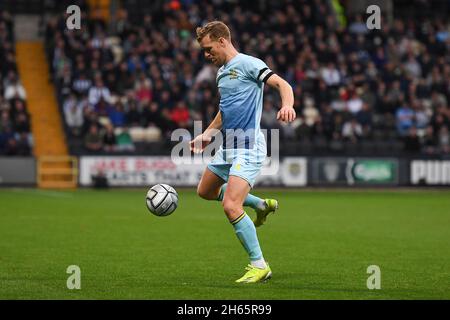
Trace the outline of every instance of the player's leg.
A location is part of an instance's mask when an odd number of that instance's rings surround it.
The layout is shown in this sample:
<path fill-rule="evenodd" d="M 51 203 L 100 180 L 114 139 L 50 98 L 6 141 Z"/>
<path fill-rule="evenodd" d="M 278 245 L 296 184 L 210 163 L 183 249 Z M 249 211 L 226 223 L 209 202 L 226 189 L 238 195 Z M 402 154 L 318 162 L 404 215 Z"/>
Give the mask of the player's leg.
<path fill-rule="evenodd" d="M 278 208 L 278 201 L 274 199 L 263 199 L 248 193 L 244 201 L 243 206 L 247 206 L 253 208 L 257 215 L 254 221 L 255 226 L 258 227 L 264 224 L 266 220 L 269 213 L 275 212 Z M 218 202 L 223 200 L 223 196 L 227 187 L 228 183 L 226 183 L 221 186 L 219 194 L 217 198 Z"/>
<path fill-rule="evenodd" d="M 202 198 L 208 200 L 217 200 L 221 192 L 221 187 L 225 182 L 225 180 L 215 173 L 214 173 L 207 167 L 204 171 L 197 188 L 197 194 Z"/>
<path fill-rule="evenodd" d="M 244 200 L 243 206 L 247 206 L 252 208 L 256 210 L 262 210 L 266 208 L 265 200 L 253 195 L 249 193 L 248 193 L 247 197 Z M 222 201 L 223 200 L 223 196 L 227 187 L 228 183 L 224 183 L 221 187 L 220 193 L 219 194 L 218 201 Z"/>
<path fill-rule="evenodd" d="M 228 180 L 229 172 L 231 165 L 229 164 L 217 164 L 211 163 L 205 170 L 199 183 L 197 190 L 198 195 L 202 198 L 208 200 L 212 200 L 223 201 L 224 195 L 227 188 L 228 183 L 225 182 Z M 269 199 L 262 199 L 251 194 L 247 192 L 247 196 L 245 197 L 243 205 L 245 206 L 249 206 L 258 211 L 267 210 L 270 206 L 267 201 Z"/>
<path fill-rule="evenodd" d="M 212 200 L 223 201 L 223 197 L 226 189 L 227 184 L 225 183 L 228 179 L 229 171 L 231 165 L 226 163 L 223 157 L 223 152 L 219 151 L 215 156 L 213 160 L 204 172 L 198 187 L 197 192 L 200 197 L 207 200 Z M 257 219 L 254 221 L 256 226 L 262 225 L 264 222 L 257 221 L 259 216 L 264 216 L 264 220 L 268 213 L 275 211 L 278 204 L 275 206 L 273 202 L 267 201 L 271 199 L 262 199 L 251 194 L 248 194 L 244 201 L 244 206 L 248 206 L 254 209 L 257 213 Z M 218 185 L 220 189 L 216 189 Z"/>
<path fill-rule="evenodd" d="M 250 264 L 247 269 L 248 271 L 243 277 L 237 280 L 237 282 L 244 282 L 248 283 L 262 281 L 271 277 L 271 272 L 270 268 L 264 259 L 257 235 L 255 226 L 253 222 L 243 209 L 243 203 L 250 189 L 248 181 L 240 177 L 230 175 L 228 181 L 228 186 L 225 191 L 224 197 L 222 202 L 225 214 L 232 225 L 238 238 L 249 256 L 250 260 Z"/>

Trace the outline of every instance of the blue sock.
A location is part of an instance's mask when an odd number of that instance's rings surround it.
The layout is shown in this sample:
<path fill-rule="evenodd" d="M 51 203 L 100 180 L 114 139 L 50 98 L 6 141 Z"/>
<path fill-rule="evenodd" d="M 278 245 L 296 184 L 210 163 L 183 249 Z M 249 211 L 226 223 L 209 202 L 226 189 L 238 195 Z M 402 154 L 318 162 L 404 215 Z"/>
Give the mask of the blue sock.
<path fill-rule="evenodd" d="M 264 200 L 249 193 L 244 201 L 243 206 L 248 206 L 254 209 L 264 209 L 265 205 L 265 204 Z M 219 195 L 217 199 L 218 201 L 222 201 L 226 188 L 227 184 L 225 184 L 221 187 Z"/>
<path fill-rule="evenodd" d="M 244 212 L 240 216 L 231 222 L 235 230 L 237 236 L 249 256 L 251 261 L 255 261 L 263 259 L 262 251 L 261 250 L 257 236 L 256 229 L 253 222 L 248 215 Z"/>

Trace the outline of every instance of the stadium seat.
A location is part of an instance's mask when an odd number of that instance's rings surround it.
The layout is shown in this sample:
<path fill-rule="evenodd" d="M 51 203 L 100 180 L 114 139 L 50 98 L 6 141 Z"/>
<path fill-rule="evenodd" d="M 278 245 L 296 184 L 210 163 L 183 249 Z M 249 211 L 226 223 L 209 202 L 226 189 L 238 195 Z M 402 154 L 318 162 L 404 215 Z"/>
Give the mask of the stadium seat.
<path fill-rule="evenodd" d="M 145 132 L 144 128 L 138 127 L 133 127 L 128 130 L 133 141 L 134 142 L 141 142 L 145 140 Z"/>
<path fill-rule="evenodd" d="M 161 131 L 159 128 L 155 127 L 149 127 L 145 129 L 144 130 L 144 140 L 147 142 L 155 142 L 160 140 L 161 138 Z"/>

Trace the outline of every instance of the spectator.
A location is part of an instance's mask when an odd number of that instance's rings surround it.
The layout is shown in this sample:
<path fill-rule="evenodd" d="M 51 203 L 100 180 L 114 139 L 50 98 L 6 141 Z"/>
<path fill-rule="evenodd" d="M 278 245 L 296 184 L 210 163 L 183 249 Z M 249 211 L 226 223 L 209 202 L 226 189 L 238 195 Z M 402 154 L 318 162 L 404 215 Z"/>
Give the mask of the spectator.
<path fill-rule="evenodd" d="M 26 132 L 22 132 L 21 134 L 20 132 L 19 138 L 17 142 L 17 155 L 22 156 L 30 156 L 31 154 L 31 148 L 30 146 L 28 134 Z"/>
<path fill-rule="evenodd" d="M 321 76 L 327 86 L 332 87 L 334 87 L 340 84 L 341 78 L 339 72 L 336 68 L 334 64 L 335 63 L 329 62 L 328 65 L 321 70 Z"/>
<path fill-rule="evenodd" d="M 407 135 L 411 128 L 414 124 L 414 117 L 415 115 L 413 110 L 406 105 L 402 105 L 397 111 L 396 114 L 397 130 L 399 134 L 399 135 L 403 137 Z"/>
<path fill-rule="evenodd" d="M 198 74 L 195 80 L 195 84 L 197 85 L 203 82 L 211 82 L 215 81 L 216 73 L 217 69 L 211 65 L 208 64 L 203 67 Z"/>
<path fill-rule="evenodd" d="M 12 108 L 10 108 L 11 112 L 11 117 L 14 118 L 15 118 L 16 114 L 20 113 L 24 113 L 26 116 L 28 121 L 30 117 L 28 111 L 27 113 L 25 102 L 19 99 L 14 99 L 16 100 L 11 100 L 10 103 L 12 106 Z"/>
<path fill-rule="evenodd" d="M 63 104 L 63 112 L 65 113 L 69 112 L 72 108 L 73 106 L 77 106 L 78 102 L 78 100 L 75 94 L 74 93 L 70 93 L 64 101 Z"/>
<path fill-rule="evenodd" d="M 262 115 L 261 116 L 261 127 L 265 129 L 275 129 L 275 128 L 279 129 L 279 124 L 276 118 L 277 117 L 277 113 L 276 109 L 272 106 L 272 102 L 268 99 L 267 98 L 264 102 Z"/>
<path fill-rule="evenodd" d="M 432 126 L 428 126 L 426 129 L 425 134 L 422 141 L 422 149 L 425 154 L 435 154 L 437 151 L 437 140 L 434 134 L 434 130 Z"/>
<path fill-rule="evenodd" d="M 414 154 L 420 151 L 421 147 L 420 141 L 418 136 L 417 133 L 417 129 L 413 126 L 408 129 L 408 133 L 404 140 L 405 145 L 404 146 L 406 151 L 410 153 Z"/>
<path fill-rule="evenodd" d="M 350 25 L 349 28 L 349 32 L 356 34 L 364 34 L 368 32 L 368 30 L 362 16 L 363 15 L 357 14 L 354 20 Z"/>
<path fill-rule="evenodd" d="M 13 71 L 8 74 L 8 78 L 6 82 L 4 94 L 5 99 L 8 100 L 17 99 L 26 100 L 26 93 L 24 88 L 17 78 L 17 77 Z"/>
<path fill-rule="evenodd" d="M 174 103 L 173 100 L 171 93 L 167 90 L 163 90 L 159 98 L 157 99 L 156 99 L 160 106 L 161 106 L 165 109 L 171 110 L 173 106 Z"/>
<path fill-rule="evenodd" d="M 170 112 L 171 119 L 178 127 L 183 128 L 189 128 L 191 125 L 192 120 L 191 120 L 190 116 L 189 111 L 183 101 L 178 101 L 174 109 Z"/>
<path fill-rule="evenodd" d="M 101 98 L 100 99 L 96 105 L 95 103 L 94 109 L 96 113 L 99 117 L 108 117 L 110 114 L 114 109 L 105 99 Z"/>
<path fill-rule="evenodd" d="M 84 120 L 83 114 L 83 110 L 81 105 L 73 103 L 74 104 L 70 103 L 65 105 L 65 106 L 64 112 L 65 120 L 71 132 L 74 136 L 78 136 L 80 135 Z"/>
<path fill-rule="evenodd" d="M 1 131 L 0 132 L 0 148 L 5 149 L 10 139 L 14 139 L 14 133 L 11 127 L 3 127 Z"/>
<path fill-rule="evenodd" d="M 309 126 L 311 127 L 319 120 L 320 116 L 319 111 L 315 108 L 314 103 L 314 102 L 311 98 L 307 98 L 306 100 L 305 98 L 305 106 L 303 110 L 303 114 L 305 123 Z"/>
<path fill-rule="evenodd" d="M 127 125 L 132 127 L 133 126 L 140 126 L 142 119 L 141 112 L 138 110 L 136 102 L 134 100 L 130 100 L 128 104 L 128 111 L 127 111 L 125 116 Z"/>
<path fill-rule="evenodd" d="M 439 131 L 438 136 L 438 144 L 439 148 L 442 153 L 446 154 L 450 153 L 450 137 L 449 130 L 447 126 L 442 126 Z"/>
<path fill-rule="evenodd" d="M 418 62 L 414 56 L 412 52 L 408 54 L 408 58 L 406 62 L 404 63 L 404 67 L 407 73 L 411 76 L 415 78 L 420 78 L 421 74 L 422 74 L 422 70 L 421 66 Z"/>
<path fill-rule="evenodd" d="M 354 91 L 351 93 L 351 97 L 347 102 L 347 110 L 354 115 L 358 113 L 362 110 L 363 106 L 363 102 L 359 95 L 358 95 L 356 91 Z"/>
<path fill-rule="evenodd" d="M 126 92 L 124 91 L 130 90 L 134 87 L 135 81 L 135 76 L 133 73 L 129 72 L 127 68 L 127 64 L 125 62 L 118 65 L 115 70 L 115 78 L 121 80 L 116 82 L 117 89 L 117 93 L 121 95 L 122 95 Z"/>
<path fill-rule="evenodd" d="M 373 114 L 368 103 L 363 103 L 360 111 L 356 113 L 356 120 L 361 124 L 363 128 L 367 128 L 368 132 L 371 129 L 373 120 L 372 117 Z"/>
<path fill-rule="evenodd" d="M 432 124 L 433 126 L 437 132 L 443 127 L 445 126 L 449 126 L 450 124 L 449 118 L 448 118 L 443 110 L 444 109 L 439 109 L 439 111 L 438 109 L 433 117 L 432 122 Z"/>
<path fill-rule="evenodd" d="M 102 136 L 98 128 L 94 123 L 90 127 L 88 132 L 84 138 L 84 145 L 87 150 L 90 151 L 96 152 L 102 150 L 103 146 L 103 141 Z"/>
<path fill-rule="evenodd" d="M 312 126 L 309 126 L 306 122 L 304 118 L 304 116 L 300 115 L 298 119 L 299 119 L 300 122 L 296 129 L 296 135 L 299 141 L 310 141 L 313 130 Z"/>
<path fill-rule="evenodd" d="M 411 104 L 414 111 L 414 119 L 415 125 L 418 130 L 424 131 L 427 126 L 428 126 L 429 122 L 430 121 L 429 116 L 425 109 L 423 105 L 419 100 L 415 99 Z"/>
<path fill-rule="evenodd" d="M 112 125 L 107 125 L 105 128 L 105 132 L 103 136 L 103 144 L 104 150 L 108 152 L 115 151 L 116 149 L 116 144 L 117 142 L 116 137 L 114 131 L 114 129 Z"/>
<path fill-rule="evenodd" d="M 167 109 L 162 110 L 156 102 L 152 102 L 143 112 L 144 124 L 145 127 L 154 126 L 160 128 L 164 135 L 169 135 L 170 131 L 174 129 L 174 125 L 171 120 L 170 115 Z"/>
<path fill-rule="evenodd" d="M 400 105 L 404 103 L 404 94 L 401 89 L 400 86 L 400 82 L 398 81 L 394 81 L 389 89 L 387 93 L 387 101 L 390 106 L 391 111 L 396 109 L 398 105 Z"/>
<path fill-rule="evenodd" d="M 143 102 L 151 102 L 152 98 L 151 81 L 148 79 L 141 79 L 136 85 L 136 97 L 138 101 Z"/>
<path fill-rule="evenodd" d="M 18 150 L 17 140 L 13 137 L 11 137 L 7 140 L 5 150 L 5 154 L 9 156 L 13 156 L 18 155 L 19 149 Z"/>
<path fill-rule="evenodd" d="M 436 110 L 441 107 L 444 106 L 444 107 L 447 106 L 447 99 L 445 95 L 435 90 L 434 89 L 431 93 L 430 100 L 431 98 L 431 105 L 432 109 Z"/>
<path fill-rule="evenodd" d="M 356 118 L 352 118 L 352 119 L 344 123 L 343 127 L 342 128 L 342 137 L 347 140 L 353 143 L 355 143 L 361 138 L 363 134 L 363 130 L 361 125 L 357 122 Z"/>
<path fill-rule="evenodd" d="M 203 118 L 200 102 L 199 104 L 196 93 L 194 90 L 190 90 L 188 94 L 186 103 L 191 115 L 192 119 L 195 121 L 201 121 Z"/>
<path fill-rule="evenodd" d="M 292 139 L 296 137 L 296 127 L 292 122 L 290 123 L 281 123 L 280 128 L 281 126 L 281 137 L 284 139 Z"/>
<path fill-rule="evenodd" d="M 102 81 L 100 77 L 98 77 L 95 81 L 95 86 L 94 86 L 89 89 L 88 98 L 90 105 L 93 106 L 97 105 L 100 101 L 102 98 L 105 102 L 110 103 L 111 101 L 111 97 L 109 89 L 104 86 Z"/>
<path fill-rule="evenodd" d="M 88 96 L 90 92 L 90 90 L 92 86 L 92 80 L 88 79 L 85 73 L 80 73 L 80 75 L 75 79 L 74 79 L 72 87 L 75 93 L 76 92 L 79 98 L 80 97 Z M 91 99 L 96 100 L 96 96 Z"/>
<path fill-rule="evenodd" d="M 343 133 L 344 117 L 342 113 L 335 113 L 333 119 L 333 123 L 332 132 L 331 134 L 332 138 L 337 139 L 337 137 L 341 137 L 342 131 Z"/>
<path fill-rule="evenodd" d="M 117 148 L 116 146 L 117 151 L 134 151 L 135 149 L 131 136 L 129 133 L 128 127 L 124 127 L 122 131 L 118 134 L 117 139 Z"/>
<path fill-rule="evenodd" d="M 21 113 L 17 113 L 15 117 L 15 123 L 14 128 L 17 133 L 29 133 L 30 131 L 30 124 L 26 114 L 23 112 L 19 112 Z"/>
<path fill-rule="evenodd" d="M 115 104 L 113 108 L 109 111 L 109 118 L 111 122 L 114 127 L 123 127 L 126 123 L 126 115 L 124 111 L 124 107 L 121 101 L 119 99 Z"/>

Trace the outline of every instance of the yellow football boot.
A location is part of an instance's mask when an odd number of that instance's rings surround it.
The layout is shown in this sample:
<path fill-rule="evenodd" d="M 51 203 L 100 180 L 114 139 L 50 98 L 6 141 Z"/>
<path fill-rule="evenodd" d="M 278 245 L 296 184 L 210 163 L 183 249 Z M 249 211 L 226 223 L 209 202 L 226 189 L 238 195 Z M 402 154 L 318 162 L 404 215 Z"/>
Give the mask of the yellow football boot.
<path fill-rule="evenodd" d="M 255 209 L 257 215 L 256 219 L 253 220 L 255 227 L 258 227 L 264 224 L 267 218 L 268 214 L 272 212 L 275 213 L 275 212 L 278 208 L 278 201 L 274 199 L 267 199 L 263 200 L 265 201 L 266 208 L 261 210 L 262 209 Z"/>
<path fill-rule="evenodd" d="M 265 269 L 263 269 L 257 268 L 249 264 L 246 268 L 247 272 L 242 277 L 237 280 L 236 279 L 236 283 L 253 283 L 262 282 L 267 280 L 271 278 L 272 274 L 272 272 L 268 264 L 266 262 L 267 266 Z"/>

